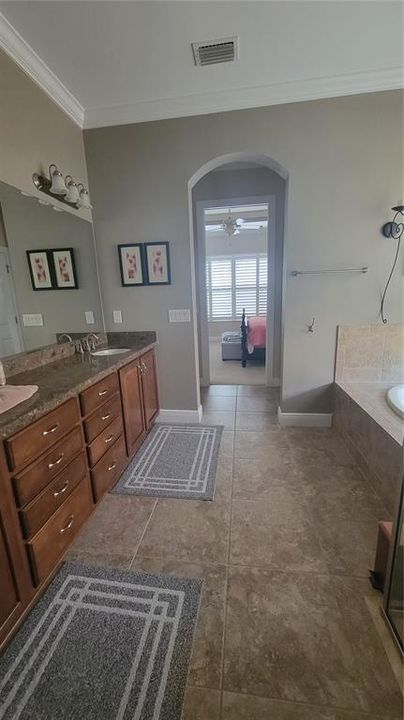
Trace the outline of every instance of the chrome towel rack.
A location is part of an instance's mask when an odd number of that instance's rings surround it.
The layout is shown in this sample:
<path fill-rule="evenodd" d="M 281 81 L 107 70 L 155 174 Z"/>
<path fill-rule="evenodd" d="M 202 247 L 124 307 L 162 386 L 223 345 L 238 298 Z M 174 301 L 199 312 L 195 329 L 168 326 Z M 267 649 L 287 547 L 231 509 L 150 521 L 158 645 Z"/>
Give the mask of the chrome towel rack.
<path fill-rule="evenodd" d="M 363 274 L 368 272 L 369 268 L 366 266 L 358 268 L 341 268 L 335 269 L 301 270 L 294 270 L 290 272 L 291 276 L 295 277 L 300 275 L 317 274 L 340 273 L 361 273 Z"/>

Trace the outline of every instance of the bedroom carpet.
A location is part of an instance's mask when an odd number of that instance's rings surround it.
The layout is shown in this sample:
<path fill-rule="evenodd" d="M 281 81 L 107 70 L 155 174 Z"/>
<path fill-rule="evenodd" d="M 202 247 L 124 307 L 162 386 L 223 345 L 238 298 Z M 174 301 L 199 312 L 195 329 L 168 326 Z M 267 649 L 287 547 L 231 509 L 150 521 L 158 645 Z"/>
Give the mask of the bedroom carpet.
<path fill-rule="evenodd" d="M 156 424 L 140 450 L 135 456 L 111 492 L 118 494 L 145 495 L 201 500 L 213 500 L 218 456 L 223 427 L 217 426 Z"/>
<path fill-rule="evenodd" d="M 198 580 L 65 564 L 7 649 L 0 661 L 0 716 L 6 720 L 50 719 L 69 720 L 80 718 L 91 720 L 180 720 L 194 630 L 196 622 L 202 583 Z"/>
<path fill-rule="evenodd" d="M 223 361 L 221 358 L 221 345 L 220 340 L 209 340 L 210 376 L 211 384 L 252 385 L 265 385 L 265 363 L 258 360 L 253 360 L 248 363 L 246 368 L 243 368 L 240 361 L 227 360 Z"/>

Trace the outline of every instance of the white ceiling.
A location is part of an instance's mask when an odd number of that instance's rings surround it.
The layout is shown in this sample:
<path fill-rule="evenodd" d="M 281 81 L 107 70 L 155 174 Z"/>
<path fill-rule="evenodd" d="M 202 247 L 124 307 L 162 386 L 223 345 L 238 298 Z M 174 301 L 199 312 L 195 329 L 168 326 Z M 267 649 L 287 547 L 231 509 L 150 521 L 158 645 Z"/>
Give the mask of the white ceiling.
<path fill-rule="evenodd" d="M 45 2 L 0 2 L 0 9 L 6 20 L 0 27 L 0 45 L 60 103 L 81 124 L 90 127 L 189 115 L 392 88 L 402 86 L 403 28 L 403 6 L 401 2 L 324 0 L 266 1 L 146 1 L 140 2 L 64 0 Z M 205 67 L 194 67 L 191 41 L 208 41 L 233 34 L 239 35 L 240 56 L 237 62 Z"/>

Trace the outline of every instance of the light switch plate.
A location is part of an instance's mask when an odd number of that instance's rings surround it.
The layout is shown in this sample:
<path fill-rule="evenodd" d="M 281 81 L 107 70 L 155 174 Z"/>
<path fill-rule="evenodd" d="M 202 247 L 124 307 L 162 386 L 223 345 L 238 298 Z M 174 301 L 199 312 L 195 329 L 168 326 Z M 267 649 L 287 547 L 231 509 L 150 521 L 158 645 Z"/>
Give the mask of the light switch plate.
<path fill-rule="evenodd" d="M 94 315 L 93 311 L 85 311 L 85 315 L 86 323 L 87 325 L 91 325 L 94 324 L 95 320 L 94 319 Z"/>
<path fill-rule="evenodd" d="M 27 327 L 30 326 L 43 326 L 43 318 L 42 314 L 38 313 L 39 314 L 24 314 L 22 315 L 23 325 Z"/>
<path fill-rule="evenodd" d="M 169 323 L 177 323 L 190 322 L 191 318 L 189 309 L 173 309 L 168 311 Z"/>
<path fill-rule="evenodd" d="M 113 322 L 117 324 L 123 323 L 122 322 L 122 312 L 119 310 L 114 310 L 113 313 Z"/>

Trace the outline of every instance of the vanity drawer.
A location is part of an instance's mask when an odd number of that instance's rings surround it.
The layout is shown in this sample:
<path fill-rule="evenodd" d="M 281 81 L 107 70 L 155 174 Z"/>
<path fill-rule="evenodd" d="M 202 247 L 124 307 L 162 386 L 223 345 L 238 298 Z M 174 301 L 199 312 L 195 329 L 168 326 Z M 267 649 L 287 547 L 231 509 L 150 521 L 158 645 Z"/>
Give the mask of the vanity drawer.
<path fill-rule="evenodd" d="M 34 498 L 61 470 L 67 466 L 83 447 L 81 430 L 78 426 L 66 437 L 54 446 L 54 448 L 39 460 L 28 467 L 23 473 L 16 475 L 13 479 L 13 483 L 16 496 L 19 506 L 23 506 Z"/>
<path fill-rule="evenodd" d="M 115 394 L 111 399 L 105 403 L 86 420 L 84 422 L 85 433 L 87 442 L 90 443 L 117 417 L 121 414 L 121 402 L 119 394 Z"/>
<path fill-rule="evenodd" d="M 94 496 L 96 502 L 113 486 L 118 479 L 126 463 L 127 458 L 124 438 L 121 436 L 114 445 L 102 458 L 96 465 L 91 472 Z"/>
<path fill-rule="evenodd" d="M 35 422 L 6 441 L 6 445 L 10 468 L 12 470 L 22 466 L 34 460 L 56 442 L 80 421 L 77 399 L 73 398 Z"/>
<path fill-rule="evenodd" d="M 46 524 L 27 545 L 30 560 L 35 584 L 39 584 L 50 574 L 80 528 L 91 513 L 93 505 L 88 477 L 84 477 L 66 501 L 54 514 Z"/>
<path fill-rule="evenodd" d="M 92 468 L 97 463 L 123 432 L 123 427 L 122 416 L 120 415 L 109 425 L 108 425 L 88 447 L 89 464 Z"/>
<path fill-rule="evenodd" d="M 85 453 L 81 452 L 63 471 L 59 473 L 55 479 L 24 509 L 20 511 L 20 517 L 25 537 L 27 538 L 34 535 L 48 520 L 53 514 L 66 500 L 75 488 L 87 473 L 87 466 Z"/>
<path fill-rule="evenodd" d="M 113 395 L 118 392 L 119 388 L 118 376 L 116 372 L 107 376 L 102 380 L 80 393 L 80 399 L 82 415 L 87 415 L 97 408 Z"/>

